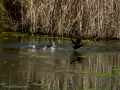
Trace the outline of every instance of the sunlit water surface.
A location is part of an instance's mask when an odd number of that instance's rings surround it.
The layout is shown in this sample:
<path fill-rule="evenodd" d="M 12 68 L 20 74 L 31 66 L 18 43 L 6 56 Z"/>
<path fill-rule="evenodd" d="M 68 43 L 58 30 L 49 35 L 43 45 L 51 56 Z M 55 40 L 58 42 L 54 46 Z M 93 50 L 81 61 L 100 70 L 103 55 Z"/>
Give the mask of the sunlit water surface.
<path fill-rule="evenodd" d="M 78 49 L 78 50 L 74 51 L 72 47 L 74 45 L 69 41 L 71 40 L 55 38 L 54 39 L 46 38 L 40 38 L 16 37 L 0 37 L 0 90 L 32 90 L 95 90 L 119 90 L 120 88 L 120 47 L 119 42 L 82 42 L 85 46 Z M 43 49 L 47 44 L 51 44 L 54 40 L 56 48 L 55 49 L 51 49 L 49 48 Z"/>

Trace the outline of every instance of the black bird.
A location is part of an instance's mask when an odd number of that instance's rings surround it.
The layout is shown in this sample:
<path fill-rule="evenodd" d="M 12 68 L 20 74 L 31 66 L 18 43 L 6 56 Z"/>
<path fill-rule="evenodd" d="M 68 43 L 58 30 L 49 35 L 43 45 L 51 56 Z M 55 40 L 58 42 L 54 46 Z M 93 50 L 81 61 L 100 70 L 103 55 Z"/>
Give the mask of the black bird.
<path fill-rule="evenodd" d="M 49 48 L 54 44 L 49 44 L 51 45 L 47 45 L 48 49 Z"/>
<path fill-rule="evenodd" d="M 45 50 L 47 48 L 55 49 L 56 46 L 55 45 L 54 40 L 52 44 L 50 44 L 46 45 L 43 49 Z"/>
<path fill-rule="evenodd" d="M 84 44 L 81 44 L 82 39 L 80 38 L 79 40 L 78 38 L 76 42 L 71 39 L 72 43 L 75 45 L 71 47 L 75 48 L 73 49 L 75 50 L 81 47 L 82 46 L 84 46 Z"/>

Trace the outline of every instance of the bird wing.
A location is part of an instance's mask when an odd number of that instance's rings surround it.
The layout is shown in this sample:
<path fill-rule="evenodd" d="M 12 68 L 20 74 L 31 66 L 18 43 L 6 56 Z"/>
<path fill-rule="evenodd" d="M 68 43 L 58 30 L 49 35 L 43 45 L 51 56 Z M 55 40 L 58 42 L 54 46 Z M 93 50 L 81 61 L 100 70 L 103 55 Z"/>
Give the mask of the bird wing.
<path fill-rule="evenodd" d="M 71 38 L 72 43 L 76 45 L 76 41 L 75 43 Z"/>
<path fill-rule="evenodd" d="M 76 43 L 79 44 L 82 42 L 82 38 L 78 39 L 77 39 Z"/>

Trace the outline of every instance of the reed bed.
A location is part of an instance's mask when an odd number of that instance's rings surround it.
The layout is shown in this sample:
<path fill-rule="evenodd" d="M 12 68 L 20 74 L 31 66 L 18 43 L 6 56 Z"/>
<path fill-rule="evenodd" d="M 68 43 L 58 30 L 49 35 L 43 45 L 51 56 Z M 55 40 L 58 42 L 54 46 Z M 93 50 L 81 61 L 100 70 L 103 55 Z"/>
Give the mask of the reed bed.
<path fill-rule="evenodd" d="M 6 0 L 2 0 L 0 6 L 1 22 L 1 26 L 14 31 L 19 31 L 31 33 L 38 33 L 51 35 L 62 36 L 75 36 L 73 37 L 80 36 L 90 38 L 120 38 L 120 25 L 119 27 L 120 21 L 120 4 L 119 0 L 93 0 L 67 0 Z"/>

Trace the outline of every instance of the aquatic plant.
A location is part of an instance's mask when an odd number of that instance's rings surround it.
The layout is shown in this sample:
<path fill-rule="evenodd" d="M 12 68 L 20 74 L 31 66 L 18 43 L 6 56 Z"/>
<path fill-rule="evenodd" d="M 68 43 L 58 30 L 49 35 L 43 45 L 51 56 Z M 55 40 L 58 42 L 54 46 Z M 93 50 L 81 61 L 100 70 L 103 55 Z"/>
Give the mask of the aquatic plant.
<path fill-rule="evenodd" d="M 112 63 L 110 62 L 97 62 L 100 63 L 104 63 L 102 64 L 108 63 Z"/>
<path fill-rule="evenodd" d="M 51 57 L 49 56 L 35 56 L 38 57 Z"/>
<path fill-rule="evenodd" d="M 1 32 L 0 36 L 28 36 L 27 32 L 25 35 L 25 33 L 15 32 Z M 5 38 L 3 39 L 7 39 L 9 38 Z"/>
<path fill-rule="evenodd" d="M 120 69 L 111 69 L 118 72 L 120 72 Z"/>
<path fill-rule="evenodd" d="M 47 86 L 47 84 L 43 84 L 34 83 L 30 84 L 26 84 L 28 85 L 32 85 L 43 86 Z"/>
<path fill-rule="evenodd" d="M 26 55 L 30 53 L 20 53 L 22 54 L 26 54 Z"/>
<path fill-rule="evenodd" d="M 55 72 L 73 72 L 79 74 L 90 74 L 100 76 L 113 77 L 115 77 L 119 75 L 114 75 L 106 73 L 94 72 L 89 72 L 78 70 L 58 70 Z M 72 74 L 70 74 L 70 75 L 74 75 Z M 69 75 L 69 74 L 68 74 L 68 75 Z"/>
<path fill-rule="evenodd" d="M 85 56 L 79 56 L 82 57 L 87 57 Z"/>
<path fill-rule="evenodd" d="M 5 85 L 7 83 L 0 83 L 0 85 Z"/>
<path fill-rule="evenodd" d="M 26 56 L 24 56 L 17 56 L 21 58 L 24 57 Z"/>

